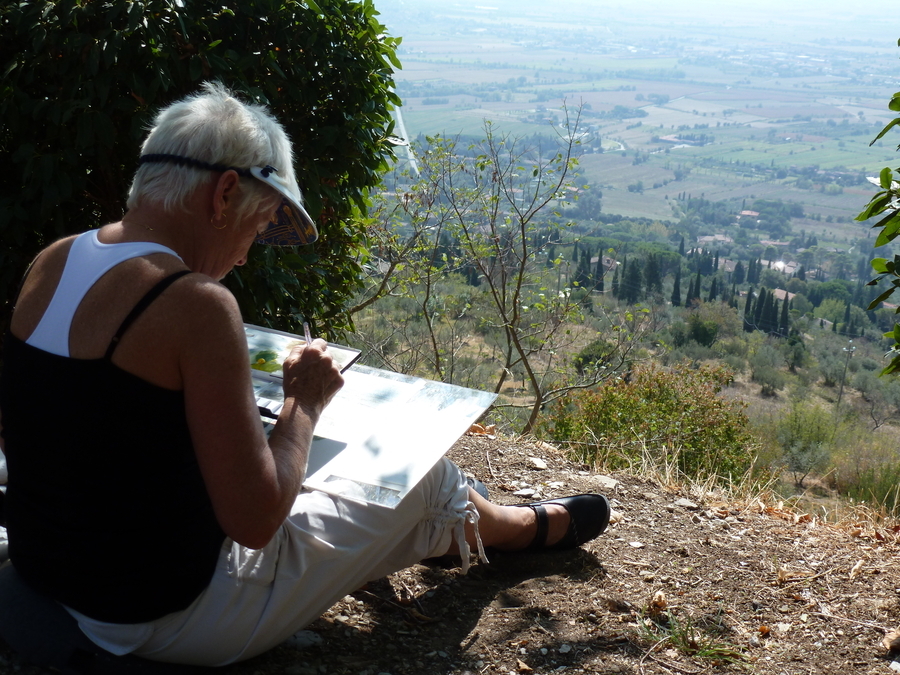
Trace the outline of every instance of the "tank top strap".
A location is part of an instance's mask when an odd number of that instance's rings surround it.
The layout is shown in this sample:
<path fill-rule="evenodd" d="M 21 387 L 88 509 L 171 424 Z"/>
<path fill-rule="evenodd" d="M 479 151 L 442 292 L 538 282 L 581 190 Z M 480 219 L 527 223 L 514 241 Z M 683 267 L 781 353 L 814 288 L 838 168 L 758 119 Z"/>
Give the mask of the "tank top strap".
<path fill-rule="evenodd" d="M 117 331 L 111 340 L 107 350 L 103 359 L 110 360 L 122 337 L 130 326 L 156 298 L 160 295 L 173 283 L 182 277 L 191 273 L 190 270 L 181 270 L 170 275 L 162 279 L 153 286 L 136 304 L 125 318 Z"/>

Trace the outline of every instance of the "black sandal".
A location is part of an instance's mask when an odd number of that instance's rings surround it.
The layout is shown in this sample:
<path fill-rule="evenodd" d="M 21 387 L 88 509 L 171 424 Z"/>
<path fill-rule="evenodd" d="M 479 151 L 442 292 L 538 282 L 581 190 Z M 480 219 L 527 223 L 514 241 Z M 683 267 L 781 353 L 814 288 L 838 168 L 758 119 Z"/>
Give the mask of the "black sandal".
<path fill-rule="evenodd" d="M 574 548 L 595 538 L 604 532 L 608 525 L 610 517 L 610 504 L 605 496 L 597 494 L 582 494 L 526 504 L 518 504 L 514 506 L 531 508 L 536 514 L 537 530 L 532 542 L 521 551 L 550 550 L 560 550 Z M 552 545 L 547 546 L 547 535 L 549 531 L 549 518 L 545 508 L 545 504 L 555 504 L 563 506 L 570 514 L 570 523 L 567 531 L 560 541 Z"/>

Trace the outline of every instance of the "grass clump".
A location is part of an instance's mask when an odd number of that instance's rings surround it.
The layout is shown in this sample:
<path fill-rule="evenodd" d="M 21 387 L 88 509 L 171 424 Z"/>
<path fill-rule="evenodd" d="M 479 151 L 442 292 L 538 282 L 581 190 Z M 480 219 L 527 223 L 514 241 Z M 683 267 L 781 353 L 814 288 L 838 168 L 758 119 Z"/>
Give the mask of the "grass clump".
<path fill-rule="evenodd" d="M 672 609 L 658 614 L 641 617 L 638 622 L 639 634 L 642 639 L 653 644 L 647 654 L 664 645 L 673 648 L 685 656 L 712 661 L 714 665 L 725 663 L 740 663 L 746 660 L 740 649 L 719 637 L 722 629 L 715 617 L 704 617 L 704 620 L 694 620 L 690 615 L 680 616 Z"/>
<path fill-rule="evenodd" d="M 637 366 L 628 377 L 606 383 L 596 389 L 578 391 L 549 409 L 544 416 L 540 430 L 542 435 L 560 446 L 567 447 L 573 460 L 610 469 L 627 469 L 647 461 L 649 452 L 658 465 L 674 466 L 686 478 L 704 480 L 712 478 L 729 484 L 740 479 L 752 469 L 757 447 L 742 402 L 719 396 L 721 389 L 732 381 L 732 371 L 720 366 L 679 364 L 669 369 L 652 365 Z"/>

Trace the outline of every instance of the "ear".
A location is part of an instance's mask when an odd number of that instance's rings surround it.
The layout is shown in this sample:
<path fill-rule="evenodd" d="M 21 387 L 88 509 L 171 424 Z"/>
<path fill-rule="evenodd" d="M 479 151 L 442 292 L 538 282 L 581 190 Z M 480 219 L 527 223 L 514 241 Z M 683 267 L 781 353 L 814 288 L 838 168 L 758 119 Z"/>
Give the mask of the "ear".
<path fill-rule="evenodd" d="M 228 170 L 221 174 L 215 185 L 213 195 L 213 216 L 217 218 L 223 217 L 227 208 L 233 201 L 236 197 L 239 186 L 240 176 L 233 170 Z"/>

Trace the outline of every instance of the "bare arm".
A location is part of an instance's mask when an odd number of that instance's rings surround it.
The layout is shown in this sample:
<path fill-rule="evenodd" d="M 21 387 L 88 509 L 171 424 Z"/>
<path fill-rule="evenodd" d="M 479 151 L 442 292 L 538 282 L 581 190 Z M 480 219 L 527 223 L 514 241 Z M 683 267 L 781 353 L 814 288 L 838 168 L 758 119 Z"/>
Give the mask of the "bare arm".
<path fill-rule="evenodd" d="M 343 383 L 339 370 L 325 351 L 325 341 L 317 340 L 309 347 L 296 347 L 284 364 L 285 403 L 268 441 L 264 435 L 251 385 L 246 341 L 237 305 L 230 293 L 218 284 L 206 283 L 200 290 L 201 302 L 191 303 L 191 317 L 181 361 L 187 417 L 196 454 L 218 520 L 226 534 L 239 543 L 252 548 L 260 548 L 268 542 L 284 521 L 302 485 L 314 427 L 324 408 Z"/>

